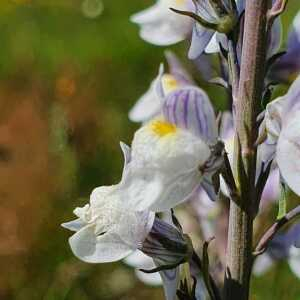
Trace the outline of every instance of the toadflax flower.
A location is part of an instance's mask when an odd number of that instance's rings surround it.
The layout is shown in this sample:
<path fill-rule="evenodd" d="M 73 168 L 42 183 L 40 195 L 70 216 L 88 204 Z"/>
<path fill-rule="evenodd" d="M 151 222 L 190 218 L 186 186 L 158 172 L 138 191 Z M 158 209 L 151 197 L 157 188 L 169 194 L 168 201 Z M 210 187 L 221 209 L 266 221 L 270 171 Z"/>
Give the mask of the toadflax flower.
<path fill-rule="evenodd" d="M 171 45 L 181 41 L 188 37 L 192 30 L 192 20 L 176 14 L 170 10 L 170 7 L 183 10 L 192 10 L 193 8 L 192 0 L 157 0 L 156 4 L 153 6 L 132 16 L 131 21 L 139 25 L 140 25 L 140 34 L 141 38 L 150 43 L 161 46 Z"/>
<path fill-rule="evenodd" d="M 140 247 L 141 243 L 143 242 L 150 231 L 154 220 L 154 214 L 150 212 L 139 212 L 128 210 L 125 204 L 121 202 L 121 198 L 118 191 L 118 185 L 114 186 L 103 186 L 95 189 L 92 193 L 90 199 L 90 203 L 81 208 L 75 208 L 74 213 L 79 219 L 66 223 L 61 226 L 76 232 L 69 240 L 70 245 L 73 252 L 77 257 L 86 262 L 93 263 L 100 263 L 116 261 L 125 257 Z"/>
<path fill-rule="evenodd" d="M 75 209 L 73 213 L 77 216 L 76 220 L 61 224 L 64 227 L 76 233 L 69 238 L 69 243 L 74 254 L 80 259 L 89 263 L 103 263 L 117 261 L 127 257 L 130 263 L 130 256 L 134 255 L 135 259 L 131 257 L 131 262 L 137 261 L 136 256 L 139 250 L 153 260 L 152 264 L 147 261 L 148 266 L 155 266 L 154 270 L 143 270 L 146 272 L 154 272 L 159 271 L 163 282 L 166 295 L 166 299 L 171 300 L 175 299 L 176 289 L 179 281 L 180 269 L 179 265 L 190 260 L 193 248 L 189 238 L 185 235 L 171 223 L 160 219 L 152 212 L 148 208 L 143 211 L 138 211 L 134 209 L 130 198 L 124 199 L 119 184 L 111 186 L 102 186 L 94 189 L 90 197 L 90 203 Z M 124 157 L 124 165 L 122 177 L 126 176 L 126 170 L 132 159 L 130 148 L 121 142 L 121 146 Z M 170 214 L 166 214 L 168 219 L 172 220 Z"/>
<path fill-rule="evenodd" d="M 89 263 L 103 263 L 117 261 L 127 257 L 127 263 L 142 267 L 141 262 L 146 266 L 155 268 L 137 271 L 138 277 L 149 282 L 149 276 L 141 272 L 153 273 L 150 280 L 151 283 L 160 284 L 160 280 L 157 276 L 156 272 L 160 272 L 164 287 L 167 300 L 174 300 L 180 277 L 180 265 L 190 260 L 193 248 L 189 238 L 173 226 L 158 218 L 154 218 L 154 213 L 148 212 L 139 212 L 133 211 L 119 202 L 118 193 L 118 186 L 113 186 L 109 187 L 101 187 L 94 190 L 91 196 L 90 205 L 75 209 L 74 213 L 78 216 L 77 220 L 62 224 L 62 226 L 76 232 L 69 240 L 70 245 L 73 252 L 79 259 Z"/>
<path fill-rule="evenodd" d="M 287 184 L 296 194 L 300 195 L 300 187 L 299 183 L 300 173 L 300 149 L 299 138 L 300 124 L 299 120 L 300 116 L 300 77 L 298 77 L 291 86 L 288 92 L 285 96 L 279 98 L 267 105 L 264 120 L 262 124 L 261 135 L 267 134 L 265 142 L 261 146 L 265 150 L 261 154 L 262 158 L 259 158 L 266 164 L 274 158 L 279 168 L 282 177 Z"/>
<path fill-rule="evenodd" d="M 163 70 L 160 70 L 159 74 L 152 82 L 147 92 L 143 95 L 138 100 L 130 111 L 129 114 L 129 120 L 136 122 L 145 122 L 161 114 L 161 100 L 157 92 L 157 86 L 161 80 L 163 90 L 166 95 L 171 92 L 178 88 L 189 85 L 193 85 L 193 81 L 189 74 L 184 68 L 181 63 L 175 55 L 170 51 L 166 51 L 165 54 L 168 63 L 169 69 L 169 73 L 162 74 Z"/>
<path fill-rule="evenodd" d="M 195 14 L 188 12 L 188 15 L 192 16 L 196 21 L 194 24 L 190 49 L 188 55 L 190 59 L 195 59 L 201 55 L 203 51 L 207 48 L 207 52 L 216 52 L 219 43 L 223 44 L 227 39 L 226 35 L 231 32 L 238 22 L 239 16 L 244 9 L 244 0 L 239 0 L 235 1 L 231 0 L 223 0 L 219 1 L 211 0 L 206 0 L 204 1 L 198 0 L 194 1 L 195 7 Z M 180 13 L 186 13 L 185 11 Z"/>
<path fill-rule="evenodd" d="M 76 208 L 73 213 L 77 216 L 76 220 L 61 224 L 64 227 L 76 233 L 69 239 L 69 243 L 74 254 L 83 261 L 91 263 L 99 263 L 117 261 L 127 256 L 134 251 L 139 248 L 151 230 L 155 217 L 154 213 L 147 211 L 140 212 L 128 210 L 128 202 L 122 201 L 120 193 L 119 185 L 103 186 L 94 189 L 90 197 L 90 203 L 80 208 Z M 124 170 L 130 159 L 130 150 L 125 144 L 121 143 L 122 148 L 125 160 Z"/>
<path fill-rule="evenodd" d="M 206 94 L 199 88 L 188 86 L 173 91 L 163 97 L 162 112 L 162 117 L 152 120 L 140 128 L 136 133 L 132 142 L 131 159 L 125 170 L 120 186 L 124 200 L 129 199 L 134 208 L 141 211 L 147 208 L 154 211 L 162 211 L 167 210 L 186 200 L 196 190 L 203 179 L 219 167 L 221 154 L 217 152 L 217 126 L 213 108 Z"/>

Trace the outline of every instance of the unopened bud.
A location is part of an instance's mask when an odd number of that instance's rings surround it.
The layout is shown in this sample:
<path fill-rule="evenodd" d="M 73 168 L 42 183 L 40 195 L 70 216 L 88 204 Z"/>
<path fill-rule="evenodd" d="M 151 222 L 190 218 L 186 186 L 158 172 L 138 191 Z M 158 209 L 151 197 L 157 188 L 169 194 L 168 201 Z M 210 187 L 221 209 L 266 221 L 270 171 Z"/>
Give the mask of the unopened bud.
<path fill-rule="evenodd" d="M 217 27 L 217 31 L 221 33 L 227 34 L 231 32 L 236 25 L 238 21 L 238 20 L 235 14 L 231 13 L 231 14 L 226 15 L 220 18 L 220 21 Z"/>

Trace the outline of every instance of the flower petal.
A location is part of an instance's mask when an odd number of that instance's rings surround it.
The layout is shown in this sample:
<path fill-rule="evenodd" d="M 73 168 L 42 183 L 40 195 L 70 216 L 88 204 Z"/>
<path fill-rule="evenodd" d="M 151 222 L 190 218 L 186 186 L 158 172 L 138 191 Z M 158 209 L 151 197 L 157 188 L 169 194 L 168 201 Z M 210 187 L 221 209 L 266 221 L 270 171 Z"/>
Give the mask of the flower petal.
<path fill-rule="evenodd" d="M 239 15 L 244 11 L 245 7 L 245 0 L 236 0 L 237 8 Z"/>
<path fill-rule="evenodd" d="M 278 142 L 277 146 L 276 157 L 277 161 L 281 174 L 288 185 L 296 194 L 300 195 L 300 186 L 299 182 L 300 176 L 300 143 L 299 139 L 300 125 L 299 118 L 300 116 L 299 111 L 295 111 L 292 115 L 290 113 L 284 127 L 281 132 Z"/>
<path fill-rule="evenodd" d="M 172 300 L 176 299 L 176 294 L 180 279 L 180 266 L 177 267 L 173 269 L 161 271 L 159 272 L 161 276 L 163 283 L 164 291 L 166 300 Z M 157 267 L 159 267 L 161 264 L 158 260 L 154 260 Z"/>
<path fill-rule="evenodd" d="M 222 113 L 222 115 L 220 127 L 220 136 L 221 138 L 225 143 L 226 146 L 226 141 L 231 140 L 234 136 L 234 121 L 231 112 L 227 111 L 226 111 Z M 228 151 L 227 147 L 226 150 Z"/>
<path fill-rule="evenodd" d="M 217 33 L 215 33 L 212 37 L 210 41 L 206 47 L 205 49 L 205 53 L 211 54 L 212 53 L 216 53 L 220 51 L 220 47 L 218 42 L 217 39 Z"/>
<path fill-rule="evenodd" d="M 282 39 L 282 25 L 281 18 L 279 17 L 277 18 L 276 18 L 272 27 L 270 38 L 270 40 L 268 44 L 268 48 L 267 57 L 271 57 L 276 54 L 279 50 L 281 45 Z"/>
<path fill-rule="evenodd" d="M 130 111 L 129 114 L 129 119 L 134 122 L 145 122 L 151 119 L 156 116 L 160 113 L 161 105 L 160 99 L 157 94 L 156 91 L 156 84 L 157 78 L 155 78 L 155 79 L 151 84 L 148 90 L 136 103 Z"/>
<path fill-rule="evenodd" d="M 165 50 L 165 56 L 167 60 L 170 74 L 176 78 L 176 80 L 182 84 L 193 84 L 194 82 L 192 78 L 175 54 L 171 51 L 167 50 L 166 52 Z"/>
<path fill-rule="evenodd" d="M 139 270 L 140 269 L 152 269 L 156 268 L 156 266 L 152 258 L 146 255 L 141 251 L 137 250 L 123 260 L 124 263 L 130 266 L 135 268 L 135 273 L 137 278 L 144 283 L 148 285 L 155 286 L 163 285 L 162 284 L 162 280 L 160 275 L 158 272 L 154 273 L 145 273 Z"/>
<path fill-rule="evenodd" d="M 176 14 L 169 9 L 169 5 L 164 1 L 158 1 L 155 5 L 141 12 L 136 14 L 131 17 L 131 21 L 140 25 L 141 27 L 140 31 L 140 35 L 144 40 L 153 44 L 162 46 L 174 44 L 183 40 L 191 32 L 192 24 L 192 19 Z M 185 8 L 185 6 L 180 5 L 179 8 Z"/>
<path fill-rule="evenodd" d="M 164 211 L 174 207 L 182 202 L 186 201 L 190 195 L 198 185 L 201 179 L 201 174 L 197 168 L 185 172 L 178 172 L 174 175 L 169 172 L 155 168 L 156 169 L 137 168 L 136 170 L 133 166 L 132 172 L 130 172 L 125 176 L 126 178 L 123 183 L 123 194 L 124 198 L 130 199 L 130 202 L 134 209 L 139 211 L 147 209 L 154 211 Z"/>
<path fill-rule="evenodd" d="M 153 273 L 148 274 L 143 272 L 138 269 L 136 269 L 135 272 L 136 277 L 142 282 L 147 285 L 154 286 L 161 286 L 162 284 L 162 280 L 161 276 L 159 272 Z M 151 268 L 149 265 L 149 269 L 154 268 L 156 267 L 153 262 L 153 266 Z"/>
<path fill-rule="evenodd" d="M 201 1 L 195 1 L 194 3 L 196 6 L 196 11 L 199 16 L 200 16 L 205 20 L 210 23 L 217 23 L 217 22 L 219 18 L 215 10 L 212 5 L 210 0 L 203 0 Z"/>
<path fill-rule="evenodd" d="M 180 28 L 176 28 L 178 29 L 177 31 L 175 27 L 174 29 L 174 24 L 171 22 L 160 22 L 159 24 L 143 25 L 143 26 L 140 31 L 140 34 L 141 38 L 150 43 L 159 46 L 167 46 L 175 44 L 185 39 L 188 34 L 189 30 L 182 30 L 184 27 L 180 30 Z"/>
<path fill-rule="evenodd" d="M 159 120 L 155 120 L 140 128 L 136 133 L 132 145 L 132 159 L 127 168 L 120 187 L 122 197 L 128 201 L 137 210 L 150 209 L 156 211 L 160 211 L 167 210 L 185 200 L 199 183 L 202 175 L 198 167 L 203 166 L 210 156 L 211 152 L 207 144 L 197 137 L 187 131 L 177 128 L 172 124 Z"/>
<path fill-rule="evenodd" d="M 283 116 L 285 108 L 288 103 L 288 97 L 280 97 L 278 98 L 267 105 L 265 118 L 266 120 L 266 128 L 270 139 L 272 136 L 272 140 L 276 141 L 280 133 L 280 132 L 282 125 Z"/>
<path fill-rule="evenodd" d="M 101 263 L 117 261 L 125 257 L 131 253 L 134 249 L 128 245 L 124 244 L 122 240 L 118 236 L 113 233 L 106 233 L 102 235 L 98 236 L 95 235 L 93 225 L 91 225 L 83 228 L 73 235 L 69 240 L 70 245 L 73 252 L 78 258 L 86 262 L 91 263 Z"/>
<path fill-rule="evenodd" d="M 299 102 L 300 96 L 300 74 L 295 81 L 294 81 L 290 87 L 288 92 L 285 97 L 286 99 L 285 111 L 284 112 L 285 114 L 296 109 L 300 109 L 300 100 Z"/>
<path fill-rule="evenodd" d="M 271 204 L 278 200 L 280 196 L 280 176 L 278 168 L 272 170 L 267 181 L 261 197 L 261 204 L 264 208 L 265 205 Z"/>
<path fill-rule="evenodd" d="M 154 221 L 155 213 L 141 212 L 129 212 L 120 205 L 119 204 L 120 212 L 116 215 L 115 211 L 104 208 L 101 210 L 106 210 L 106 220 L 98 219 L 82 228 L 69 239 L 70 246 L 75 255 L 82 260 L 88 262 L 93 263 L 110 262 L 120 260 L 128 255 L 139 247 L 150 231 Z M 101 221 L 103 225 L 99 224 Z M 102 230 L 98 231 L 100 227 Z M 105 222 L 111 222 L 108 224 Z"/>
<path fill-rule="evenodd" d="M 209 54 L 214 53 L 218 53 L 220 50 L 220 43 L 222 47 L 222 48 L 226 50 L 228 49 L 228 40 L 225 34 L 220 33 L 216 32 L 213 36 L 208 45 L 206 46 L 205 51 L 205 52 Z"/>
<path fill-rule="evenodd" d="M 137 250 L 128 256 L 124 259 L 124 263 L 130 266 L 135 268 L 146 269 L 151 269 L 155 268 L 155 266 L 152 258 L 146 255 L 141 251 L 139 250 Z"/>
<path fill-rule="evenodd" d="M 134 23 L 141 24 L 153 23 L 157 21 L 159 19 L 163 17 L 164 17 L 166 11 L 165 8 L 166 8 L 163 4 L 162 6 L 162 1 L 156 1 L 158 2 L 154 5 L 146 9 L 131 16 L 130 20 Z"/>
<path fill-rule="evenodd" d="M 202 54 L 209 43 L 215 32 L 215 31 L 208 29 L 197 23 L 195 23 L 194 26 L 193 30 L 191 43 L 190 48 L 188 53 L 188 57 L 191 59 L 195 59 L 199 57 Z"/>
<path fill-rule="evenodd" d="M 215 115 L 213 108 L 206 93 L 198 87 L 184 87 L 173 92 L 167 95 L 163 107 L 163 113 L 166 119 L 167 120 L 172 123 L 183 129 L 187 129 L 188 130 L 205 141 L 215 143 L 217 139 L 217 127 Z"/>
<path fill-rule="evenodd" d="M 122 142 L 120 142 L 120 146 L 123 153 L 124 159 L 124 165 L 126 165 L 130 162 L 131 158 L 131 150 L 129 146 Z"/>
<path fill-rule="evenodd" d="M 61 226 L 69 230 L 74 231 L 78 231 L 82 228 L 88 224 L 82 220 L 79 217 L 78 219 L 68 222 L 61 224 Z"/>

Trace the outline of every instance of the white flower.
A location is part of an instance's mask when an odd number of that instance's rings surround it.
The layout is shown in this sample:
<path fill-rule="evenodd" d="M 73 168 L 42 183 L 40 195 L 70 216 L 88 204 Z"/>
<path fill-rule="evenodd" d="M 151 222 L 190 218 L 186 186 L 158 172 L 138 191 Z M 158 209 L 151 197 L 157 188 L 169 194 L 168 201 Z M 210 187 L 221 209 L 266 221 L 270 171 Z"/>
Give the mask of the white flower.
<path fill-rule="evenodd" d="M 201 169 L 205 164 L 209 158 L 211 153 L 209 146 L 201 139 L 191 133 L 163 120 L 155 119 L 138 130 L 135 135 L 132 144 L 131 161 L 126 167 L 124 176 L 121 184 L 122 194 L 124 199 L 130 199 L 130 202 L 136 210 L 143 210 L 147 208 L 154 211 L 161 211 L 168 210 L 186 199 L 194 190 L 199 184 L 203 175 Z"/>
<path fill-rule="evenodd" d="M 299 120 L 300 116 L 300 77 L 291 85 L 291 86 L 287 94 L 283 97 L 279 98 L 267 105 L 266 113 L 264 121 L 262 125 L 263 128 L 262 132 L 267 132 L 267 139 L 263 145 L 264 149 L 261 160 L 268 162 L 274 158 L 278 165 L 281 174 L 283 178 L 288 185 L 296 194 L 300 195 L 300 186 L 299 182 L 300 174 L 300 145 L 299 140 L 300 124 Z"/>
<path fill-rule="evenodd" d="M 193 10 L 192 0 L 158 0 L 155 5 L 147 9 L 132 16 L 131 21 L 140 25 L 140 34 L 141 38 L 148 42 L 156 45 L 163 46 L 174 44 L 183 40 L 191 33 L 193 21 L 189 18 L 179 15 L 171 11 L 170 7 L 182 10 Z"/>
<path fill-rule="evenodd" d="M 118 185 L 113 186 L 103 186 L 95 189 L 92 193 L 90 199 L 90 203 L 81 208 L 75 208 L 74 213 L 79 219 L 66 223 L 61 226 L 76 232 L 69 240 L 70 245 L 73 252 L 77 257 L 86 262 L 93 263 L 100 263 L 116 261 L 125 257 L 140 247 L 151 229 L 154 219 L 154 214 L 147 212 L 135 212 L 128 209 L 126 203 L 121 202 Z"/>

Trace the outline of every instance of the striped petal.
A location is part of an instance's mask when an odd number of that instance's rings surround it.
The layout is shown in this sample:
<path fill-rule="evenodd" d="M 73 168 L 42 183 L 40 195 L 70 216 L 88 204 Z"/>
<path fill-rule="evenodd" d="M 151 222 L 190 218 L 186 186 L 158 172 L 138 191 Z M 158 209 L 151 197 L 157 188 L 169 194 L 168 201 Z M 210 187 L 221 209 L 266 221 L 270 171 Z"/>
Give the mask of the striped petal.
<path fill-rule="evenodd" d="M 190 132 L 204 140 L 212 143 L 216 142 L 217 136 L 217 125 L 214 111 L 208 97 L 204 91 L 196 87 L 186 87 L 177 90 L 169 94 L 166 98 L 163 107 L 163 112 L 164 116 L 169 122 L 174 124 L 180 128 L 189 130 Z"/>
<path fill-rule="evenodd" d="M 202 54 L 212 38 L 215 32 L 216 31 L 208 29 L 197 23 L 194 24 L 190 48 L 188 53 L 188 57 L 191 59 L 195 59 L 199 57 Z"/>

